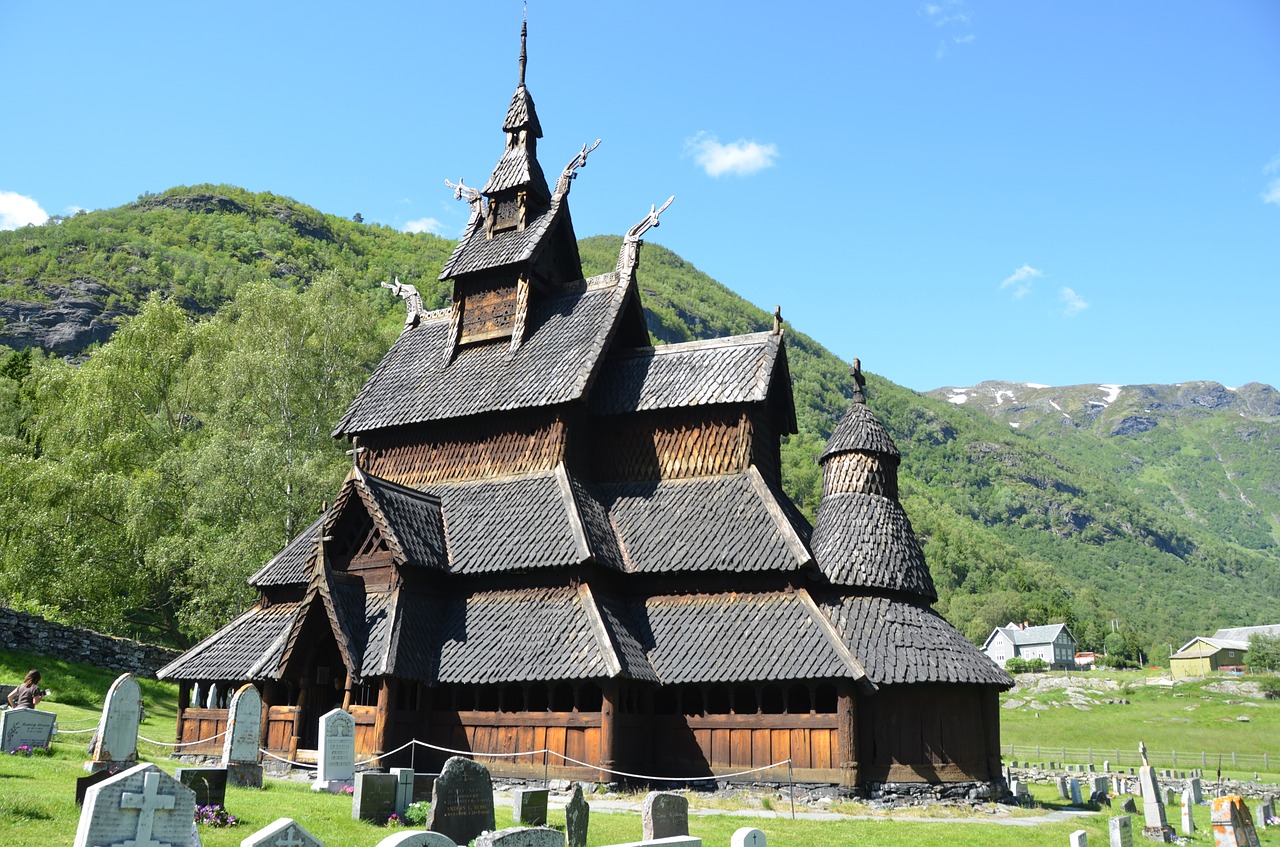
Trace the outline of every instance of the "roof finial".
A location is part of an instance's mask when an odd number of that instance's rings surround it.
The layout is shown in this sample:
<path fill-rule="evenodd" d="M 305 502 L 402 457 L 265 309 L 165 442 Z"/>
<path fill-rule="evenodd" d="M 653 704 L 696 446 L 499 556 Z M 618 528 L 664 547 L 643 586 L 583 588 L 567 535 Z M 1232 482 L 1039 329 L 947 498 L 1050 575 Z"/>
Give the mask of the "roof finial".
<path fill-rule="evenodd" d="M 773 334 L 777 335 L 781 333 L 783 320 L 782 317 L 781 307 L 779 303 L 775 308 L 773 315 Z"/>
<path fill-rule="evenodd" d="M 855 357 L 852 361 L 851 373 L 855 382 L 855 387 L 852 399 L 854 403 L 866 404 L 865 389 L 866 381 L 861 369 L 860 359 Z"/>
<path fill-rule="evenodd" d="M 527 61 L 527 52 L 526 48 L 527 34 L 527 1 L 524 6 L 524 17 L 522 21 L 521 40 L 521 45 L 519 61 L 519 87 L 525 86 L 525 76 Z"/>

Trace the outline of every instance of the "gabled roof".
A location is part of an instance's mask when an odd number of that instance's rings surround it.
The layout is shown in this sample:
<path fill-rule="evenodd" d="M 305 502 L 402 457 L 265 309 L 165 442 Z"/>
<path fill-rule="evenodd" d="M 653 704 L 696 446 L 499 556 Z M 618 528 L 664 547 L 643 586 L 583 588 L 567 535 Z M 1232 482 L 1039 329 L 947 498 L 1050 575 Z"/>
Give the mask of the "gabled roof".
<path fill-rule="evenodd" d="M 306 583 L 310 575 L 310 564 L 318 551 L 319 531 L 326 515 L 322 515 L 300 533 L 248 580 L 248 584 L 257 587 Z"/>
<path fill-rule="evenodd" d="M 589 486 L 572 480 L 562 464 L 552 471 L 502 479 L 427 486 L 429 491 L 441 499 L 448 541 L 450 573 L 464 574 L 575 565 L 589 561 L 620 570 L 623 561 L 602 506 Z"/>
<path fill-rule="evenodd" d="M 525 128 L 530 136 L 539 138 L 543 135 L 531 94 L 525 85 L 520 84 L 514 93 L 502 128 L 504 132 L 510 133 Z"/>
<path fill-rule="evenodd" d="M 822 498 L 811 541 L 814 556 L 822 572 L 831 583 L 844 586 L 881 589 L 915 595 L 931 602 L 937 599 L 937 593 L 922 551 L 904 511 L 896 501 L 877 494 L 861 493 L 829 493 Z"/>
<path fill-rule="evenodd" d="M 863 402 L 851 402 L 832 435 L 823 453 L 819 458 L 819 462 L 823 463 L 832 456 L 853 451 L 874 453 L 898 458 L 900 454 L 884 426 L 877 416 Z"/>
<path fill-rule="evenodd" d="M 444 280 L 476 272 L 532 262 L 549 242 L 548 234 L 563 221 L 568 221 L 567 197 L 555 193 L 547 207 L 529 218 L 523 230 L 512 229 L 487 235 L 485 217 L 473 216 L 458 244 L 443 268 L 438 278 Z M 520 163 L 513 162 L 505 166 L 500 160 L 499 167 L 514 170 Z M 541 177 L 541 169 L 536 172 Z"/>
<path fill-rule="evenodd" d="M 1222 650 L 1231 650 L 1248 651 L 1248 640 L 1229 639 L 1201 636 L 1192 639 L 1181 647 L 1173 656 L 1177 658 L 1200 658 L 1212 655 Z M 1188 649 L 1197 644 L 1206 645 L 1196 650 Z"/>
<path fill-rule="evenodd" d="M 649 597 L 637 613 L 641 620 L 640 642 L 646 646 L 648 659 L 664 685 L 691 682 L 739 682 L 828 678 L 861 678 L 864 672 L 802 590 L 797 592 L 693 594 Z"/>
<path fill-rule="evenodd" d="M 878 685 L 931 682 L 969 683 L 1010 688 L 1014 680 L 936 612 L 926 606 L 880 596 L 830 596 L 816 597 L 827 613 L 844 642 L 866 670 L 868 678 Z"/>
<path fill-rule="evenodd" d="M 776 367 L 786 376 L 785 349 L 781 333 L 763 332 L 746 335 L 705 340 L 625 351 L 606 359 L 590 398 L 590 410 L 597 415 L 612 415 L 659 409 L 712 404 L 762 402 L 768 399 Z M 791 391 L 779 391 L 779 399 L 787 404 L 794 428 L 794 408 Z"/>
<path fill-rule="evenodd" d="M 332 432 L 337 437 L 387 427 L 457 418 L 488 412 L 547 406 L 575 401 L 586 393 L 627 299 L 628 285 L 611 273 L 590 280 L 576 288 L 531 304 L 525 339 L 514 352 L 507 344 L 462 345 L 451 362 L 445 355 L 451 346 L 448 311 L 430 312 L 417 326 L 404 330 Z"/>
<path fill-rule="evenodd" d="M 1012 622 L 1004 627 L 999 627 L 989 636 L 984 644 L 984 649 L 998 631 L 1007 635 L 1013 644 L 1020 647 L 1052 643 L 1066 627 L 1065 623 L 1022 627 Z"/>
<path fill-rule="evenodd" d="M 299 603 L 281 603 L 268 606 L 255 605 L 156 672 L 157 678 L 175 680 L 261 680 L 278 678 L 280 662 L 287 637 L 300 608 Z"/>
<path fill-rule="evenodd" d="M 1247 643 L 1251 635 L 1256 635 L 1274 637 L 1280 637 L 1280 624 L 1226 628 L 1220 628 L 1214 633 L 1213 638 L 1228 641 L 1243 642 L 1246 646 L 1239 649 L 1247 649 Z"/>
<path fill-rule="evenodd" d="M 359 501 L 366 510 L 392 554 L 393 559 L 399 566 L 416 566 L 442 570 L 448 568 L 448 558 L 440 499 L 433 495 L 358 471 L 348 476 L 324 524 L 327 535 L 353 501 Z"/>
<path fill-rule="evenodd" d="M 798 570 L 813 560 L 804 542 L 810 529 L 798 513 L 781 505 L 785 495 L 771 487 L 753 465 L 743 473 L 709 477 L 606 484 L 598 486 L 627 558 L 627 570 L 635 572 L 689 572 L 712 571 L 745 572 Z"/>

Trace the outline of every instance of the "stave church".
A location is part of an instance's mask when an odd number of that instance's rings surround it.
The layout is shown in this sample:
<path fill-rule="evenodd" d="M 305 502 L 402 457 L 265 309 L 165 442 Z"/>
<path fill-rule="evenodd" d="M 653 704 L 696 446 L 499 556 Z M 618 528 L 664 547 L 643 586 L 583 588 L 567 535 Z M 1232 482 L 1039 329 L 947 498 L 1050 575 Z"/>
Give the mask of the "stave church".
<path fill-rule="evenodd" d="M 614 271 L 584 280 L 568 201 L 586 146 L 549 182 L 537 157 L 541 126 L 525 78 L 525 37 L 522 31 L 518 84 L 502 123 L 503 150 L 484 188 L 455 187 L 472 211 L 465 232 L 440 275 L 454 291 L 449 308 L 426 312 L 411 285 L 394 285 L 406 306 L 405 328 L 333 430 L 352 447 L 353 466 L 324 513 L 249 579 L 259 596 L 253 606 L 159 672 L 180 685 L 177 740 L 196 743 L 225 729 L 227 693 L 251 681 L 264 701 L 262 748 L 296 762 L 315 756 L 318 717 L 340 706 L 356 718 L 358 758 L 409 765 L 411 739 L 434 745 L 413 755 L 415 767 L 436 767 L 453 751 L 518 755 L 485 760 L 497 775 L 615 780 L 631 775 L 695 779 L 755 772 L 750 779 L 826 782 L 853 788 L 882 782 L 991 783 L 1000 776 L 998 696 L 1013 680 L 930 607 L 938 598 L 920 545 L 897 498 L 898 449 L 859 388 L 822 454 L 823 494 L 813 527 L 781 489 L 780 438 L 797 430 L 784 332 L 777 317 L 771 332 L 656 346 L 649 333 L 636 277 L 642 236 L 659 221 L 656 208 L 627 232 Z"/>

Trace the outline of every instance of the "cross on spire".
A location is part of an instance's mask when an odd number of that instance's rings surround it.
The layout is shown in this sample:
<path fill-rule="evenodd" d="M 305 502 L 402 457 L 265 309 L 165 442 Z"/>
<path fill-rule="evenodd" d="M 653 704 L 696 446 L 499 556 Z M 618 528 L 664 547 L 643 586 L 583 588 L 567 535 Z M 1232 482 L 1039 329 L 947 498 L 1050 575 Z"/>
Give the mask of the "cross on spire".
<path fill-rule="evenodd" d="M 127 792 L 122 794 L 120 804 L 122 809 L 138 809 L 140 813 L 134 839 L 126 840 L 120 843 L 120 847 L 167 847 L 164 843 L 151 838 L 155 820 L 155 813 L 160 810 L 171 810 L 175 808 L 176 796 L 159 794 L 160 771 L 149 771 L 144 776 L 144 788 L 142 794 Z"/>
<path fill-rule="evenodd" d="M 359 445 L 359 436 L 352 436 L 352 449 L 346 451 L 346 454 L 352 456 L 352 468 L 356 471 L 360 471 L 359 461 L 360 455 L 366 452 L 366 448 Z"/>

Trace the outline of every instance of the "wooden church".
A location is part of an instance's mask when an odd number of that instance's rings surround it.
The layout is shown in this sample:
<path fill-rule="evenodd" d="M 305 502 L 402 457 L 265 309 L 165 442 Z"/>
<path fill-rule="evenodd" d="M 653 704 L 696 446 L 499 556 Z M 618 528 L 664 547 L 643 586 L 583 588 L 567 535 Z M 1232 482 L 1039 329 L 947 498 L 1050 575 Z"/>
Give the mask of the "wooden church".
<path fill-rule="evenodd" d="M 327 511 L 250 579 L 260 596 L 251 608 L 159 672 L 181 684 L 178 741 L 207 740 L 226 726 L 225 695 L 246 681 L 258 684 L 264 700 L 263 748 L 295 760 L 315 749 L 318 717 L 338 706 L 355 715 L 359 758 L 394 750 L 412 739 L 475 753 L 553 752 L 485 761 L 497 774 L 610 779 L 606 771 L 699 779 L 791 760 L 797 780 L 839 783 L 993 781 L 999 777 L 999 691 L 1013 684 L 1009 676 L 930 608 L 937 593 L 897 493 L 898 450 L 858 393 L 821 456 L 825 488 L 814 528 L 781 490 L 779 439 L 797 430 L 785 341 L 778 321 L 771 332 L 661 346 L 651 342 L 636 280 L 640 238 L 658 219 L 654 211 L 626 234 L 614 272 L 584 280 L 567 199 L 586 147 L 549 183 L 536 156 L 541 127 L 527 87 L 523 33 L 519 82 L 504 119 L 505 148 L 482 191 L 456 187 L 471 204 L 470 223 L 440 276 L 454 285 L 451 308 L 425 313 L 411 286 L 396 286 L 407 304 L 407 325 L 333 431 L 353 444 L 353 467 Z M 417 751 L 418 767 L 447 753 Z M 409 763 L 406 751 L 383 757 L 383 764 Z"/>

